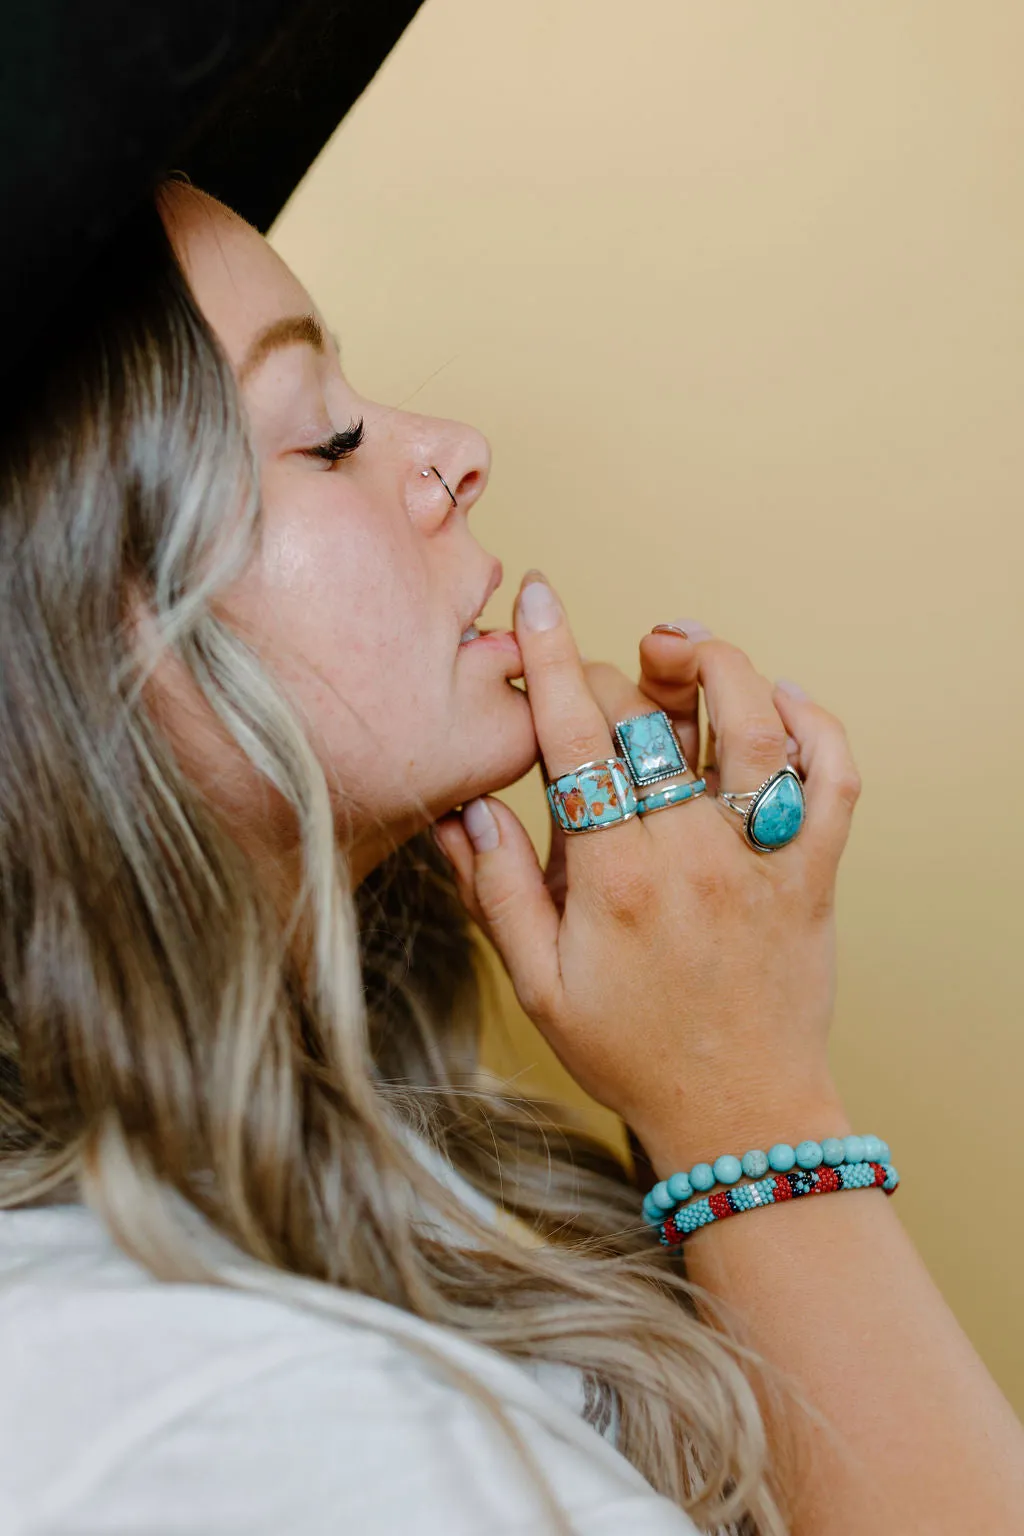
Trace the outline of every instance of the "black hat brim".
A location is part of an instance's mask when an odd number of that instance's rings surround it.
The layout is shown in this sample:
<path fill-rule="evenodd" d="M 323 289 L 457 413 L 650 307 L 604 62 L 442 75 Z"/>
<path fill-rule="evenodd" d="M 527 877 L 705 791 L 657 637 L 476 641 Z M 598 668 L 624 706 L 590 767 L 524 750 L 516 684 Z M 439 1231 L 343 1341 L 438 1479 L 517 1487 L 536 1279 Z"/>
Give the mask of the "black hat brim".
<path fill-rule="evenodd" d="M 180 170 L 265 231 L 354 101 L 359 97 L 421 4 L 421 0 L 105 0 L 7 0 L 0 53 L 0 203 L 4 211 L 2 304 L 8 364 L 62 304 L 72 301 L 78 275 L 92 268 L 126 216 L 168 170 Z"/>

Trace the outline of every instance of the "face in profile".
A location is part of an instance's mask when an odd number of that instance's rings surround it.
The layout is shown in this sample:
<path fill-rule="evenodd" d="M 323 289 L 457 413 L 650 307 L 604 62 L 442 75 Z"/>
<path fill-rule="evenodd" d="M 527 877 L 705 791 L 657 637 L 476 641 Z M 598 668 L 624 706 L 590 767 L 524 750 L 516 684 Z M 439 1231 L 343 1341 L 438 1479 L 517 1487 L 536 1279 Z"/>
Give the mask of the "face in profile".
<path fill-rule="evenodd" d="M 311 297 L 264 239 L 242 220 L 192 188 L 173 187 L 162 208 L 168 231 L 199 305 L 228 355 L 243 394 L 260 468 L 263 515 L 262 545 L 250 568 L 225 596 L 221 608 L 283 681 L 303 712 L 325 770 L 355 810 L 356 865 L 368 868 L 386 836 L 405 836 L 470 797 L 505 786 L 526 772 L 537 756 L 528 700 L 510 681 L 523 671 L 514 636 L 506 632 L 474 634 L 474 622 L 501 580 L 501 565 L 479 545 L 471 529 L 472 509 L 487 485 L 491 453 L 484 436 L 466 425 L 399 410 L 362 398 L 342 373 L 338 351 Z"/>

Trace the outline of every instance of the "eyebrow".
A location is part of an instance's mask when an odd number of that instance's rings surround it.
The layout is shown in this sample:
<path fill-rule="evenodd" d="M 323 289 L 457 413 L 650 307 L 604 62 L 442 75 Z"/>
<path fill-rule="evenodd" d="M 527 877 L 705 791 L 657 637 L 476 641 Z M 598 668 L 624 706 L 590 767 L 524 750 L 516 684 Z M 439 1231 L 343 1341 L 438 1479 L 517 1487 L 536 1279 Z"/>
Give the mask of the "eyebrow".
<path fill-rule="evenodd" d="M 284 317 L 273 322 L 260 331 L 250 345 L 240 366 L 238 374 L 239 383 L 243 384 L 271 353 L 286 346 L 305 343 L 321 354 L 325 351 L 325 337 L 322 327 L 313 314 Z"/>

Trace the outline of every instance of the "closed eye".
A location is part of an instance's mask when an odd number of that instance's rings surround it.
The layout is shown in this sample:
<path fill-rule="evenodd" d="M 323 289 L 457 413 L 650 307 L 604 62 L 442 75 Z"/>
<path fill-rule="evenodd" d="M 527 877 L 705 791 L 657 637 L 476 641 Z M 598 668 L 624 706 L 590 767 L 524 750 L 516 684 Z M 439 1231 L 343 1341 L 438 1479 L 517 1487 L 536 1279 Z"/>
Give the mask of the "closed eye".
<path fill-rule="evenodd" d="M 333 464 L 353 454 L 364 440 L 364 422 L 361 417 L 357 423 L 351 423 L 346 430 L 337 432 L 324 442 L 303 451 L 306 456 L 321 459 Z"/>

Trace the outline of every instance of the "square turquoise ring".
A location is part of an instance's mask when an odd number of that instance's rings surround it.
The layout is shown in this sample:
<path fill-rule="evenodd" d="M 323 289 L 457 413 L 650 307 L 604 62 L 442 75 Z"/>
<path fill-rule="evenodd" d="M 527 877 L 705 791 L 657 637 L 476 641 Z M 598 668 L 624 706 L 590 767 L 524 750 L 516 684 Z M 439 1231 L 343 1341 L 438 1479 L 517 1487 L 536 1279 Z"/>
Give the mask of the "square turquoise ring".
<path fill-rule="evenodd" d="M 627 821 L 637 814 L 637 803 L 625 762 L 618 757 L 586 764 L 548 784 L 546 792 L 551 814 L 565 833 L 597 831 Z"/>
<path fill-rule="evenodd" d="M 616 745 L 627 764 L 633 782 L 638 788 L 687 772 L 687 764 L 676 732 L 667 714 L 659 710 L 618 721 L 614 727 Z"/>

